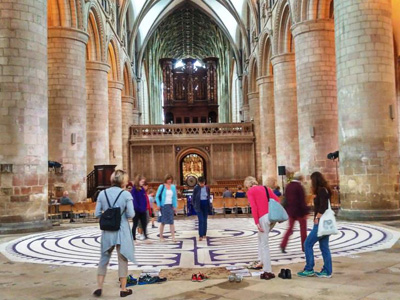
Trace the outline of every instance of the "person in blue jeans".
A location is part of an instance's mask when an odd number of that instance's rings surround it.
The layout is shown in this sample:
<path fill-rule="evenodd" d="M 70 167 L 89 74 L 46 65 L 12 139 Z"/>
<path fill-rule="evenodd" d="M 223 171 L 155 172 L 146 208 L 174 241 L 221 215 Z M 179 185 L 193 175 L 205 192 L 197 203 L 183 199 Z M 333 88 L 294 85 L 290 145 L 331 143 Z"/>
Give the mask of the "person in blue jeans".
<path fill-rule="evenodd" d="M 192 199 L 194 208 L 197 214 L 198 218 L 199 242 L 206 238 L 207 230 L 207 220 L 209 212 L 210 206 L 210 191 L 209 187 L 205 185 L 205 181 L 204 177 L 198 177 L 198 185 L 194 188 L 193 195 Z"/>
<path fill-rule="evenodd" d="M 314 201 L 314 223 L 313 228 L 306 238 L 304 245 L 306 264 L 304 270 L 296 274 L 300 277 L 311 277 L 315 276 L 323 278 L 328 278 L 332 277 L 332 260 L 329 245 L 329 235 L 320 237 L 318 237 L 318 228 L 319 220 L 323 214 L 328 208 L 328 201 L 330 201 L 331 194 L 331 190 L 326 180 L 320 172 L 315 172 L 311 174 L 312 191 L 315 196 Z M 324 264 L 321 272 L 314 272 L 314 264 L 315 266 L 313 247 L 318 241 L 322 255 Z"/>

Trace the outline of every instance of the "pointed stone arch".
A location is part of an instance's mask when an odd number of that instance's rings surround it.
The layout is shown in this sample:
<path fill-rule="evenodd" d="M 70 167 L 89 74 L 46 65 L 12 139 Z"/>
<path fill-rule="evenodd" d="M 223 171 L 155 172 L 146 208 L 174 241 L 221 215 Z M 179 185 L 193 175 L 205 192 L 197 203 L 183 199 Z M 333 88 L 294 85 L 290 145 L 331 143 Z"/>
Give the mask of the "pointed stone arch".
<path fill-rule="evenodd" d="M 109 75 L 109 80 L 117 81 L 121 81 L 121 74 L 122 76 L 121 70 L 119 54 L 119 50 L 118 43 L 113 37 L 108 44 L 108 48 L 107 61 L 110 66 L 111 66 L 108 77 Z"/>
<path fill-rule="evenodd" d="M 87 60 L 92 61 L 105 61 L 104 48 L 104 30 L 101 18 L 99 18 L 96 9 L 90 9 L 88 17 L 88 24 L 87 29 L 89 36 L 87 47 Z"/>
<path fill-rule="evenodd" d="M 259 75 L 262 76 L 272 76 L 273 74 L 273 67 L 271 62 L 272 52 L 272 41 L 271 36 L 269 32 L 265 32 L 262 37 L 260 41 L 260 43 L 259 56 L 258 54 L 260 64 L 259 65 Z"/>
<path fill-rule="evenodd" d="M 123 79 L 124 87 L 122 92 L 122 96 L 129 96 L 133 97 L 133 84 L 131 70 L 130 66 L 128 61 L 125 61 L 123 71 Z"/>
<path fill-rule="evenodd" d="M 294 52 L 294 46 L 292 34 L 291 29 L 292 24 L 292 20 L 290 6 L 289 1 L 283 1 L 279 3 L 278 10 L 274 23 L 274 55 L 278 55 L 280 54 Z"/>
<path fill-rule="evenodd" d="M 89 39 L 87 47 L 87 60 L 92 61 L 106 62 L 106 52 L 105 41 L 106 37 L 105 32 L 105 28 L 101 14 L 99 6 L 95 3 L 91 3 L 88 11 L 87 26 L 87 30 L 89 35 Z"/>
<path fill-rule="evenodd" d="M 250 62 L 249 67 L 250 65 L 249 72 L 249 82 L 248 92 L 252 93 L 254 92 L 258 92 L 258 88 L 257 79 L 259 77 L 258 72 L 258 68 L 257 59 L 254 57 L 253 57 Z"/>
<path fill-rule="evenodd" d="M 47 16 L 48 20 L 48 27 L 65 27 L 79 29 L 83 29 L 83 5 L 82 0 L 48 0 L 48 12 Z"/>
<path fill-rule="evenodd" d="M 248 77 L 247 75 L 243 77 L 243 82 L 242 86 L 243 94 L 243 105 L 247 105 L 248 103 L 248 93 L 249 89 L 248 82 Z"/>

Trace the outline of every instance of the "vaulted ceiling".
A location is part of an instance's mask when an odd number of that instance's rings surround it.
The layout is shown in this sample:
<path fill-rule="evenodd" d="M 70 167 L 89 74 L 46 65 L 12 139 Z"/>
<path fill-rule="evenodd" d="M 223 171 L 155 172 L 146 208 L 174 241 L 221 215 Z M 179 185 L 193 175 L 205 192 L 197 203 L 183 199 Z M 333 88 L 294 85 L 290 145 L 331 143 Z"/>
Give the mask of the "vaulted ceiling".
<path fill-rule="evenodd" d="M 132 57 L 135 56 L 139 64 L 143 58 L 144 52 L 147 44 L 156 30 L 161 26 L 168 24 L 171 15 L 182 8 L 191 7 L 195 7 L 212 20 L 225 35 L 231 44 L 235 57 L 239 57 L 240 50 L 249 55 L 248 34 L 248 18 L 252 21 L 257 19 L 256 17 L 258 9 L 257 4 L 259 0 L 125 0 L 122 5 L 122 17 L 129 19 L 129 24 L 127 28 L 129 32 L 130 53 Z M 182 25 L 176 23 L 177 29 Z M 173 27 L 169 26 L 170 33 Z M 122 18 L 121 23 L 126 21 Z"/>
<path fill-rule="evenodd" d="M 156 48 L 159 58 L 168 57 L 180 59 L 189 57 L 201 59 L 210 56 L 218 56 L 225 51 L 227 47 L 230 51 L 230 44 L 227 37 L 213 20 L 202 12 L 201 10 L 189 5 L 176 10 L 158 26 L 146 46 Z"/>

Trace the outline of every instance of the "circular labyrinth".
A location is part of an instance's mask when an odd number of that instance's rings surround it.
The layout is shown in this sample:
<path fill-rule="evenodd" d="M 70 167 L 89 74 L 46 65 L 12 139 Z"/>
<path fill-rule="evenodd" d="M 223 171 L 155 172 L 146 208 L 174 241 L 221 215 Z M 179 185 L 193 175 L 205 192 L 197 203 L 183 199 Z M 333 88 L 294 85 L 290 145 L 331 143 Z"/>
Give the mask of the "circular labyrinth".
<path fill-rule="evenodd" d="M 201 242 L 197 241 L 197 220 L 182 220 L 176 222 L 176 226 L 178 243 L 158 243 L 158 229 L 149 229 L 150 243 L 141 243 L 134 247 L 138 265 L 130 264 L 130 269 L 150 267 L 160 267 L 164 268 L 179 267 L 183 268 L 237 265 L 241 265 L 257 260 L 257 233 L 252 219 L 237 218 L 239 219 L 210 219 L 207 240 Z M 29 235 L 0 246 L 0 251 L 13 261 L 74 266 L 96 267 L 100 257 L 100 239 L 101 233 L 97 226 L 88 227 Z M 340 256 L 353 255 L 363 252 L 375 251 L 392 247 L 400 236 L 399 232 L 372 225 L 339 222 L 339 234 L 330 237 L 330 248 L 333 256 Z M 287 226 L 285 222 L 276 226 L 270 234 L 270 247 L 272 263 L 277 264 L 295 263 L 304 261 L 304 254 L 301 250 L 299 228 L 295 227 L 294 232 L 289 241 L 286 254 L 281 253 L 279 246 Z M 116 268 L 117 264 L 115 252 L 110 263 L 110 268 Z M 317 258 L 321 258 L 318 245 L 315 246 L 315 254 Z M 309 223 L 308 227 L 309 231 L 313 224 Z M 166 236 L 170 236 L 167 231 Z"/>

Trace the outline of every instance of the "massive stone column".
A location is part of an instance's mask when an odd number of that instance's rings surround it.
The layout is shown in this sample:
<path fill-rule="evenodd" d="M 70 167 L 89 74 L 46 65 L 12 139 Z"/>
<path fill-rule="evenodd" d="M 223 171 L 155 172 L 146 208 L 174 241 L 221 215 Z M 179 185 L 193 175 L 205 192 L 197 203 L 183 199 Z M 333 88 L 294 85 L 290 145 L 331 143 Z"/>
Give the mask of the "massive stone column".
<path fill-rule="evenodd" d="M 335 0 L 335 25 L 338 99 L 339 105 L 340 178 L 341 192 L 341 205 L 340 216 L 347 219 L 363 220 L 400 218 L 398 184 L 399 177 L 397 117 L 389 115 L 390 107 L 394 108 L 396 103 L 394 70 L 393 35 L 390 0 Z"/>
<path fill-rule="evenodd" d="M 47 221 L 47 188 L 48 168 L 47 164 L 48 156 L 48 105 L 47 84 L 48 80 L 47 65 L 47 0 L 29 1 L 25 0 L 5 1 L 0 1 L 0 168 L 0 234 L 47 229 L 51 227 L 51 223 Z"/>
<path fill-rule="evenodd" d="M 249 104 L 243 104 L 241 111 L 242 115 L 242 120 L 245 122 L 249 122 L 250 120 L 249 108 Z"/>
<path fill-rule="evenodd" d="M 327 154 L 338 150 L 338 128 L 336 74 L 334 22 L 332 19 L 306 21 L 292 26 L 292 33 L 294 37 L 296 52 L 297 100 L 299 134 L 300 166 L 302 173 L 308 177 L 313 171 L 319 171 L 324 174 L 331 184 L 336 183 L 336 163 L 327 159 Z"/>
<path fill-rule="evenodd" d="M 292 53 L 288 53 L 272 57 L 271 62 L 273 66 L 274 74 L 274 88 L 275 118 L 276 147 L 277 161 L 277 166 L 286 166 L 288 172 L 295 172 L 299 170 L 299 151 L 298 128 L 297 105 L 296 79 L 295 60 L 295 55 Z"/>
<path fill-rule="evenodd" d="M 276 147 L 275 128 L 274 94 L 274 83 L 273 76 L 262 76 L 257 79 L 257 83 L 259 86 L 259 97 L 260 107 L 259 105 L 260 113 L 260 145 L 261 143 L 260 151 L 262 174 L 262 180 L 263 184 L 267 184 L 267 179 L 272 178 L 277 181 Z"/>
<path fill-rule="evenodd" d="M 118 166 L 115 168 L 122 168 L 122 110 L 121 112 L 122 104 L 121 95 L 123 87 L 123 83 L 116 81 L 108 81 L 108 95 L 109 117 L 109 146 L 110 164 L 114 164 Z"/>
<path fill-rule="evenodd" d="M 262 174 L 261 157 L 261 144 L 262 146 L 260 135 L 260 109 L 259 92 L 253 92 L 248 94 L 249 104 L 249 112 L 250 120 L 253 120 L 255 135 L 256 140 L 255 141 L 255 156 L 256 176 L 257 180 L 261 181 Z"/>
<path fill-rule="evenodd" d="M 110 68 L 108 64 L 101 62 L 87 61 L 86 72 L 86 79 L 87 77 L 86 87 L 88 100 L 87 105 L 87 175 L 94 169 L 94 165 L 98 165 L 109 164 L 109 125 L 108 114 L 109 110 L 108 101 L 108 72 Z"/>
<path fill-rule="evenodd" d="M 122 96 L 122 150 L 123 160 L 122 167 L 125 171 L 129 169 L 129 144 L 130 128 L 133 124 L 134 118 L 133 114 L 134 102 L 134 98 L 130 96 Z"/>
<path fill-rule="evenodd" d="M 73 201 L 82 200 L 86 198 L 86 111 L 85 68 L 86 45 L 88 38 L 87 33 L 76 29 L 59 27 L 50 27 L 48 31 L 48 61 L 49 83 L 49 160 L 60 162 L 63 166 L 63 172 L 59 174 L 52 172 L 49 177 L 50 188 L 61 186 L 64 190 L 68 190 Z"/>

